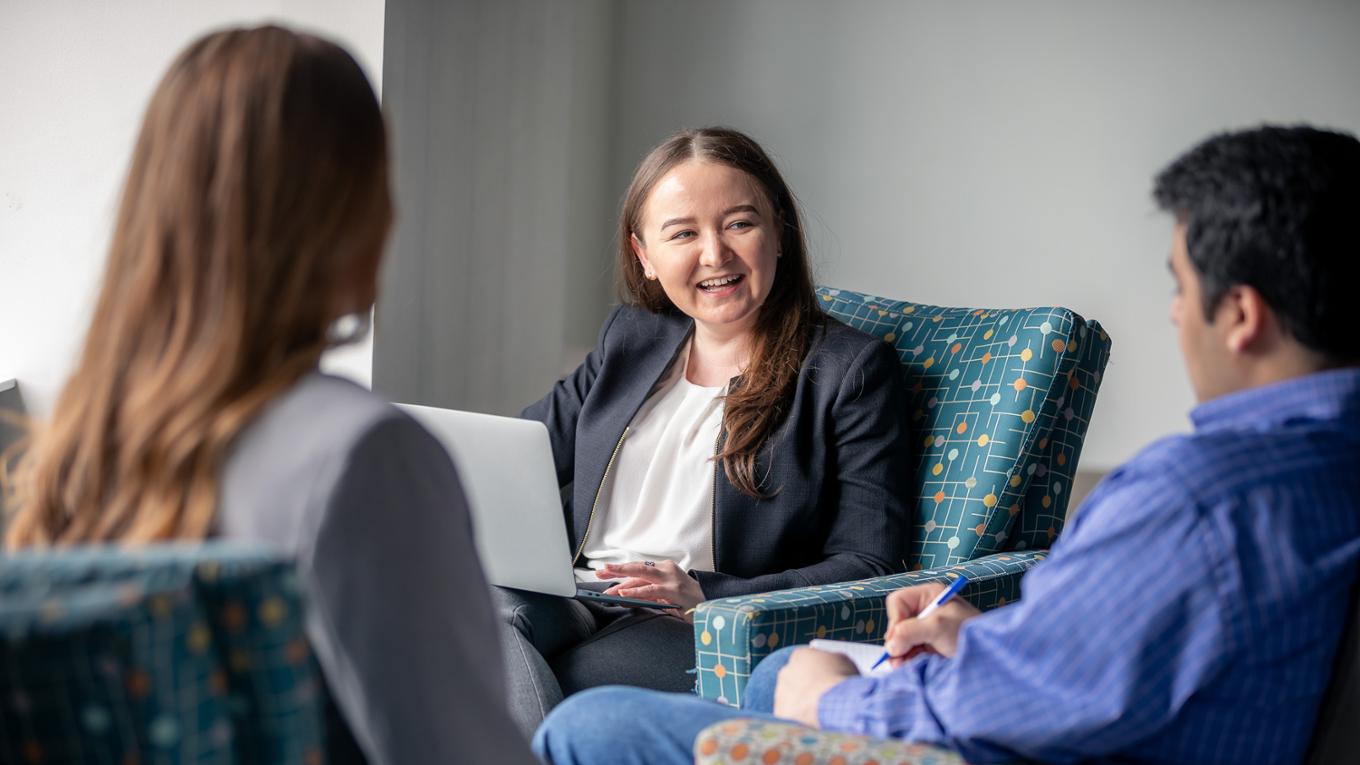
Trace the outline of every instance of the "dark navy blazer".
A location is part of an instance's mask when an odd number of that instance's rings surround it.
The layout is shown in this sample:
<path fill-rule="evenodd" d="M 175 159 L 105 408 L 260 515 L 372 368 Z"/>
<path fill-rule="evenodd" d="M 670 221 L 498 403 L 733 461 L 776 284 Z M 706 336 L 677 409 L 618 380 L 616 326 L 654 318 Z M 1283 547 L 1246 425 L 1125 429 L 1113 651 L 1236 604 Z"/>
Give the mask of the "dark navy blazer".
<path fill-rule="evenodd" d="M 743 494 L 731 485 L 720 465 L 715 471 L 713 554 L 716 572 L 693 571 L 707 599 L 870 577 L 904 569 L 907 516 L 904 488 L 910 470 L 901 368 L 890 345 L 828 317 L 815 334 L 796 381 L 789 414 L 758 455 L 756 475 L 763 477 L 764 499 Z M 693 331 L 693 320 L 680 313 L 656 314 L 626 305 L 614 310 L 606 321 L 597 346 L 574 372 L 558 382 L 547 396 L 522 412 L 524 417 L 544 422 L 550 434 L 573 553 L 579 557 L 591 525 L 606 472 L 636 412 L 663 376 Z"/>

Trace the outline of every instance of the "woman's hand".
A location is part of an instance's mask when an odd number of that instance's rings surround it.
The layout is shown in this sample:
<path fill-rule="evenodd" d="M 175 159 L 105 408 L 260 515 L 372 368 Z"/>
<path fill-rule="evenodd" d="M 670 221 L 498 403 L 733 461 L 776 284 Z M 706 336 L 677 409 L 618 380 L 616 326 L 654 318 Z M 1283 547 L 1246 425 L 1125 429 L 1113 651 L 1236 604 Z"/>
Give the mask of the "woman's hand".
<path fill-rule="evenodd" d="M 647 600 L 675 605 L 683 612 L 693 608 L 706 599 L 698 581 L 671 561 L 644 561 L 618 564 L 607 564 L 596 571 L 600 579 L 624 579 L 607 590 L 604 594 Z"/>
<path fill-rule="evenodd" d="M 931 583 L 899 589 L 889 594 L 886 600 L 889 623 L 885 636 L 885 648 L 891 657 L 893 668 L 922 653 L 933 653 L 952 658 L 956 650 L 962 623 L 982 613 L 961 598 L 955 597 L 937 609 L 924 620 L 915 617 L 947 587 L 943 584 Z"/>

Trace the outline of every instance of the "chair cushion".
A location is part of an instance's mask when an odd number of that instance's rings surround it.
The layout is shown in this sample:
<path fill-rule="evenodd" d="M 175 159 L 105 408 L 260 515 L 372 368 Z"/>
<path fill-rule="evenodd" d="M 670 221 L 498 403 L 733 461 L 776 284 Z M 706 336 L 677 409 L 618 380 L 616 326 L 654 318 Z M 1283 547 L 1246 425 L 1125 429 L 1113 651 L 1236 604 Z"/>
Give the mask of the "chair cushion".
<path fill-rule="evenodd" d="M 938 307 L 825 287 L 817 289 L 823 310 L 847 324 L 893 344 L 904 367 L 916 475 L 911 483 L 916 507 L 913 548 L 907 552 L 914 568 L 940 567 L 1003 551 L 1046 547 L 1061 530 L 1071 484 L 1110 346 L 1109 336 L 1097 325 L 1064 308 L 992 309 Z"/>
<path fill-rule="evenodd" d="M 88 762 L 96 751 L 101 762 L 152 761 L 187 763 L 308 763 L 322 760 L 324 688 L 305 641 L 298 589 L 291 565 L 266 553 L 225 544 L 160 546 L 133 550 L 92 547 L 0 557 L 0 709 L 0 762 Z"/>

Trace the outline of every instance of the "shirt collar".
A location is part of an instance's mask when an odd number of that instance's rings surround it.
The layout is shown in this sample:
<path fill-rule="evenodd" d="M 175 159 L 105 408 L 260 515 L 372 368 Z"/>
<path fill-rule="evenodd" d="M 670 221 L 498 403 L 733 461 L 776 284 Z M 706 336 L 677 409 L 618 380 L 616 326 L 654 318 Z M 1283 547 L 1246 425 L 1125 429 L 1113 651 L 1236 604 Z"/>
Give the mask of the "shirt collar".
<path fill-rule="evenodd" d="M 1227 394 L 1197 406 L 1189 413 L 1197 431 L 1204 432 L 1248 427 L 1254 429 L 1276 426 L 1292 420 L 1331 420 L 1360 418 L 1360 368 L 1352 367 L 1325 371 Z"/>

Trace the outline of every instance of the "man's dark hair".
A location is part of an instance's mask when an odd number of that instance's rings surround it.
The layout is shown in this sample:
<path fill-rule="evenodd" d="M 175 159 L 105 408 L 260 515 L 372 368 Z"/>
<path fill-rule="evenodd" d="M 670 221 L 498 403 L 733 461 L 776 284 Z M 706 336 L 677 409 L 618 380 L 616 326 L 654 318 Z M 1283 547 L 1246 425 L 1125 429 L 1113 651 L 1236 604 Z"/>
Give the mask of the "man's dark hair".
<path fill-rule="evenodd" d="M 1360 288 L 1360 143 L 1351 135 L 1305 127 L 1266 127 L 1217 135 L 1189 150 L 1157 175 L 1154 191 L 1155 202 L 1186 225 L 1186 243 L 1190 262 L 1201 280 L 1204 316 L 1209 320 L 1228 289 L 1238 285 L 1250 286 L 1260 293 L 1292 338 L 1335 364 L 1360 361 L 1360 332 L 1350 307 L 1358 304 L 1353 292 Z"/>

